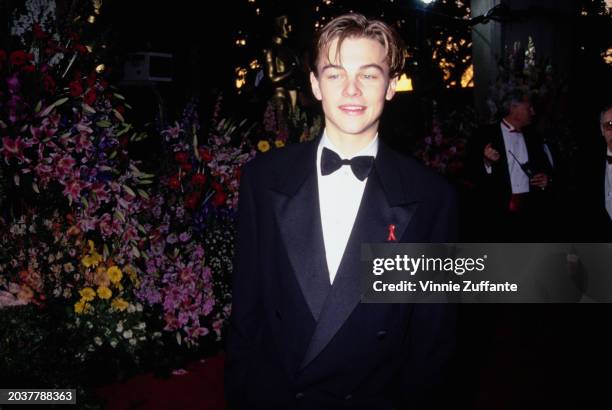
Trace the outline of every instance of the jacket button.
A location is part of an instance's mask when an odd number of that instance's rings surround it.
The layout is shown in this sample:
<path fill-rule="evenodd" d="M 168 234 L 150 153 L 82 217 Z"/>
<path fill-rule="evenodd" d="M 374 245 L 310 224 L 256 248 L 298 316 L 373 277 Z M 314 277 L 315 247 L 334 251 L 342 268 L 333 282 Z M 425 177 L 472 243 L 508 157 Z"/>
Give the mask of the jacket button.
<path fill-rule="evenodd" d="M 354 397 L 350 394 L 347 394 L 344 399 L 346 400 L 350 400 Z"/>
<path fill-rule="evenodd" d="M 276 316 L 278 320 L 279 320 L 283 319 L 281 317 L 280 311 L 278 309 L 276 310 L 275 311 L 275 316 Z"/>
<path fill-rule="evenodd" d="M 304 394 L 302 392 L 298 392 L 295 396 L 296 399 L 299 400 L 303 399 L 304 398 Z"/>
<path fill-rule="evenodd" d="M 387 333 L 388 332 L 384 330 L 380 330 L 382 331 L 377 332 L 376 336 L 378 340 L 380 340 L 384 339 Z"/>

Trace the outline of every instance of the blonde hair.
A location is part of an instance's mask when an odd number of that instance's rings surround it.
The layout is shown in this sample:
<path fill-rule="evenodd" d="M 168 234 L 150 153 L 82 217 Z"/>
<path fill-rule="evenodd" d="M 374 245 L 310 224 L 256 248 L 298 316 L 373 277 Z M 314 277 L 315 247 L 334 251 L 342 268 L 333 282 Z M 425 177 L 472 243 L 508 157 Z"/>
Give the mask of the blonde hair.
<path fill-rule="evenodd" d="M 385 48 L 386 56 L 386 61 L 389 67 L 389 76 L 392 78 L 400 75 L 404 66 L 403 42 L 397 33 L 392 27 L 381 21 L 377 20 L 370 20 L 360 14 L 352 13 L 336 17 L 323 27 L 317 34 L 315 38 L 312 56 L 311 68 L 316 77 L 317 74 L 317 65 L 321 57 L 321 53 L 326 49 L 329 54 L 329 46 L 336 39 L 338 40 L 336 50 L 336 58 L 339 58 L 340 49 L 343 42 L 346 38 L 366 38 L 378 41 Z"/>

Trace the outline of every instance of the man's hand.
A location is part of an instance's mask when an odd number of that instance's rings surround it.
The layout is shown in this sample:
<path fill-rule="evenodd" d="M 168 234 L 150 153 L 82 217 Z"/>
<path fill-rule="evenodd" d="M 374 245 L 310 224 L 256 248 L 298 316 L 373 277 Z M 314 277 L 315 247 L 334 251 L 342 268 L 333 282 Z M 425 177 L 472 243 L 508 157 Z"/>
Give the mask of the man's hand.
<path fill-rule="evenodd" d="M 500 156 L 499 152 L 492 147 L 491 143 L 490 143 L 485 146 L 484 151 L 484 159 L 485 165 L 490 166 L 495 162 L 499 160 Z"/>
<path fill-rule="evenodd" d="M 550 181 L 549 176 L 543 173 L 539 173 L 535 175 L 530 179 L 530 184 L 534 186 L 538 187 L 542 190 L 544 190 L 548 185 Z"/>

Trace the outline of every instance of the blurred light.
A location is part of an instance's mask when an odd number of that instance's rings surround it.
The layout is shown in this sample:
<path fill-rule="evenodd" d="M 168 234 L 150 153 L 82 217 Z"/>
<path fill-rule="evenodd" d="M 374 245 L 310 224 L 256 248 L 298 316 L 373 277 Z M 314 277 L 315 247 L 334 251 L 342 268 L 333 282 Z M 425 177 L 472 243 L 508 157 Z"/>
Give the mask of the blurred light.
<path fill-rule="evenodd" d="M 258 60 L 257 59 L 250 61 L 249 67 L 253 70 L 255 70 L 261 67 L 261 66 Z"/>
<path fill-rule="evenodd" d="M 91 53 L 93 49 L 94 48 L 90 45 L 86 45 L 86 49 L 89 50 L 87 51 Z"/>
<path fill-rule="evenodd" d="M 95 14 L 98 15 L 100 14 L 100 9 L 102 5 L 102 0 L 93 0 L 92 2 Z"/>
<path fill-rule="evenodd" d="M 412 79 L 408 77 L 405 73 L 403 73 L 398 81 L 396 88 L 396 92 L 406 92 L 413 91 Z"/>
<path fill-rule="evenodd" d="M 100 65 L 96 66 L 95 70 L 97 73 L 101 73 L 106 70 L 105 64 L 98 64 Z"/>
<path fill-rule="evenodd" d="M 466 69 L 462 75 L 461 80 L 461 87 L 464 88 L 470 88 L 474 87 L 473 77 L 474 75 L 474 69 L 473 64 L 470 64 Z"/>
<path fill-rule="evenodd" d="M 421 2 L 425 4 L 429 4 L 433 2 L 435 0 L 421 0 Z"/>
<path fill-rule="evenodd" d="M 602 53 L 602 57 L 605 63 L 609 65 L 612 65 L 612 47 L 611 47 L 606 50 L 606 51 Z"/>
<path fill-rule="evenodd" d="M 95 23 L 95 17 L 94 15 L 90 15 L 87 19 L 88 23 L 92 24 Z"/>
<path fill-rule="evenodd" d="M 235 69 L 235 71 L 237 76 L 235 81 L 235 85 L 237 89 L 239 89 L 245 85 L 246 81 L 247 69 L 243 68 L 244 67 L 239 67 Z"/>
<path fill-rule="evenodd" d="M 256 13 L 258 16 L 261 15 L 261 11 L 260 8 L 257 8 L 256 11 Z"/>

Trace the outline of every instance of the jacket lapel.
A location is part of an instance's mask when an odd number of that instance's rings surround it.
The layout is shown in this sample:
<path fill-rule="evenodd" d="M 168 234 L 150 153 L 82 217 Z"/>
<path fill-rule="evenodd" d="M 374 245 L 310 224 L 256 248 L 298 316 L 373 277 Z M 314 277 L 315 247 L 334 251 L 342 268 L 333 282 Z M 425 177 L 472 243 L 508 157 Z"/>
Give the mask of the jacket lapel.
<path fill-rule="evenodd" d="M 330 288 L 320 216 L 316 170 L 316 150 L 319 143 L 315 141 L 305 144 L 303 151 L 297 150 L 289 162 L 287 167 L 283 167 L 284 172 L 272 192 L 273 204 L 281 237 L 295 275 L 305 300 L 314 319 L 317 321 Z"/>
<path fill-rule="evenodd" d="M 396 155 L 381 142 L 373 170 L 368 178 L 357 216 L 335 279 L 324 305 L 312 338 L 301 365 L 301 370 L 312 362 L 330 342 L 361 300 L 361 254 L 361 243 L 387 242 L 390 225 L 395 225 L 395 237 L 400 240 L 416 210 L 417 200 L 407 195 L 406 187 L 402 185 L 401 172 Z"/>

